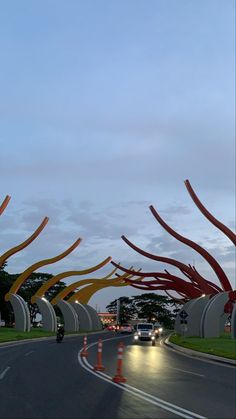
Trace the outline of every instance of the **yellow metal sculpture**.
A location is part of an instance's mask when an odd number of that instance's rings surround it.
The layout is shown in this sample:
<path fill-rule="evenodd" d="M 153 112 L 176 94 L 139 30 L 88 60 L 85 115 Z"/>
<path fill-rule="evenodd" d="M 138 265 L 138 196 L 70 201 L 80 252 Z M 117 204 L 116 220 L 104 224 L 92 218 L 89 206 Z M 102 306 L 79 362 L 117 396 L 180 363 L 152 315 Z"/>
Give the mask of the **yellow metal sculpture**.
<path fill-rule="evenodd" d="M 87 298 L 87 292 L 89 292 L 90 294 L 91 288 L 88 287 L 84 287 L 85 285 L 93 286 L 92 292 L 93 294 L 104 287 L 113 286 L 123 286 L 127 285 L 123 278 L 128 278 L 128 279 L 134 276 L 126 273 L 114 278 L 110 278 L 116 270 L 116 268 L 106 276 L 102 278 L 92 278 L 81 280 L 71 284 L 60 292 L 58 295 L 51 300 L 51 305 L 57 305 L 58 301 L 63 299 L 69 295 L 73 291 L 77 288 L 83 286 L 84 288 L 79 290 L 71 297 L 66 302 L 73 302 L 78 301 L 82 302 L 80 298 Z"/>
<path fill-rule="evenodd" d="M 95 266 L 79 271 L 71 271 L 63 272 L 57 275 L 56 275 L 50 279 L 38 289 L 36 293 L 32 296 L 31 301 L 31 303 L 35 303 L 38 296 L 39 297 L 43 297 L 47 290 L 57 283 L 61 280 L 68 277 L 73 276 L 77 276 L 88 274 L 98 270 L 99 269 L 103 267 L 113 259 L 109 255 L 106 259 Z"/>
<path fill-rule="evenodd" d="M 72 297 L 67 300 L 68 303 L 72 302 L 79 301 L 80 303 L 87 304 L 90 299 L 96 292 L 101 290 L 107 287 L 116 287 L 125 286 L 129 285 L 129 284 L 119 278 L 103 281 L 99 280 L 94 283 L 87 286 L 75 293 Z"/>
<path fill-rule="evenodd" d="M 73 291 L 77 288 L 79 287 L 93 283 L 95 281 L 108 280 L 106 279 L 110 278 L 117 269 L 118 268 L 115 268 L 107 275 L 102 278 L 91 278 L 77 281 L 71 284 L 65 288 L 50 301 L 52 305 L 56 305 L 58 302 L 58 301 L 63 299 L 67 296 Z M 124 274 L 127 275 L 129 274 Z"/>
<path fill-rule="evenodd" d="M 129 279 L 133 277 L 135 275 L 125 274 L 121 275 L 121 276 L 107 280 L 103 280 L 93 281 L 93 283 L 79 290 L 70 297 L 67 301 L 68 302 L 73 302 L 78 301 L 82 303 L 86 304 L 95 293 L 100 290 L 107 287 L 117 287 L 130 285 L 128 283 L 123 280 L 125 279 Z M 141 281 L 144 277 L 139 277 L 135 280 Z"/>
<path fill-rule="evenodd" d="M 0 215 L 1 215 L 7 206 L 11 198 L 9 195 L 7 195 L 4 200 L 0 206 Z"/>
<path fill-rule="evenodd" d="M 37 262 L 26 269 L 17 279 L 13 284 L 11 288 L 7 294 L 5 296 L 5 301 L 9 301 L 11 294 L 16 294 L 21 285 L 28 279 L 32 272 L 33 272 L 37 269 L 43 266 L 54 263 L 62 259 L 69 254 L 81 243 L 82 239 L 80 238 L 79 238 L 65 251 L 62 253 L 52 258 L 42 260 Z"/>
<path fill-rule="evenodd" d="M 5 252 L 4 254 L 0 256 L 0 266 L 2 266 L 5 261 L 11 256 L 16 253 L 20 251 L 29 245 L 32 241 L 36 239 L 37 237 L 41 232 L 44 228 L 48 222 L 49 218 L 47 217 L 45 217 L 42 222 L 32 235 L 27 239 L 25 241 L 14 247 Z"/>

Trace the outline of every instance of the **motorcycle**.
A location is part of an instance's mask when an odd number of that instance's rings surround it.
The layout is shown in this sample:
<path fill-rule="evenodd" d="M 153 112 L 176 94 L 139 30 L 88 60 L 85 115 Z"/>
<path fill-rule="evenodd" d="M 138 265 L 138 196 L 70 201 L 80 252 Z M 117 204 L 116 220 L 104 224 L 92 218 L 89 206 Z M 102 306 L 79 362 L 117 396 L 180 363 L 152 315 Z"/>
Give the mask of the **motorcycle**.
<path fill-rule="evenodd" d="M 62 342 L 62 341 L 64 337 L 64 331 L 63 331 L 59 329 L 57 332 L 56 338 L 56 342 L 58 343 Z"/>

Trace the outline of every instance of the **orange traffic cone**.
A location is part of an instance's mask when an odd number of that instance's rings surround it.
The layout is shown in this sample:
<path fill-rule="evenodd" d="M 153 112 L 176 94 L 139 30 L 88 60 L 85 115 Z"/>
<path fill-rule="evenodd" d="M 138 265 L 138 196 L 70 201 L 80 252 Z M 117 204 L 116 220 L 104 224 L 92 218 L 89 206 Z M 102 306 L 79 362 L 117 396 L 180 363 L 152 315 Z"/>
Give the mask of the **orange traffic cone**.
<path fill-rule="evenodd" d="M 117 373 L 113 378 L 112 380 L 117 383 L 123 383 L 127 381 L 127 379 L 126 378 L 122 376 L 122 367 L 123 355 L 124 345 L 121 341 L 118 346 L 117 363 Z"/>
<path fill-rule="evenodd" d="M 94 366 L 94 370 L 97 371 L 104 371 L 105 369 L 105 368 L 102 364 L 102 341 L 103 340 L 99 339 L 98 344 L 97 360 L 97 364 Z"/>
<path fill-rule="evenodd" d="M 88 356 L 87 347 L 87 336 L 84 336 L 84 344 L 82 352 L 80 354 L 81 357 L 86 357 Z"/>

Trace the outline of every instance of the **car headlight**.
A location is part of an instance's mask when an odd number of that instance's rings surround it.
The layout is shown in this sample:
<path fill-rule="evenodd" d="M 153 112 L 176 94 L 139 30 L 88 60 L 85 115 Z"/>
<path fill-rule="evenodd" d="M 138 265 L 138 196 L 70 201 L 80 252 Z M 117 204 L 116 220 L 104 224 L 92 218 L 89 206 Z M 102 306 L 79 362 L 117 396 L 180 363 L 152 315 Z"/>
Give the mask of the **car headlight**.
<path fill-rule="evenodd" d="M 155 336 L 151 336 L 151 339 L 154 340 L 155 338 Z"/>
<path fill-rule="evenodd" d="M 162 326 L 161 328 L 158 329 L 159 332 L 162 332 L 163 330 Z"/>
<path fill-rule="evenodd" d="M 141 332 L 138 332 L 138 336 L 141 336 Z"/>
<path fill-rule="evenodd" d="M 134 339 L 137 340 L 138 340 L 138 335 L 134 335 Z"/>

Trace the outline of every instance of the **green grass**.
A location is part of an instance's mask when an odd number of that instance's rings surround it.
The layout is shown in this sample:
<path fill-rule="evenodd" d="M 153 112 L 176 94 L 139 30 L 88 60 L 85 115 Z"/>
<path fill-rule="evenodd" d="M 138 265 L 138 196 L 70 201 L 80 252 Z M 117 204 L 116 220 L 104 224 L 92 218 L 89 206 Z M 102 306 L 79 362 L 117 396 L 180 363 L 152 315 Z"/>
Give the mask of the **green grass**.
<path fill-rule="evenodd" d="M 45 331 L 40 328 L 33 328 L 28 332 L 23 332 L 15 330 L 14 328 L 0 327 L 0 343 L 14 341 L 29 339 L 35 339 L 45 337 L 56 336 L 56 332 L 49 332 Z M 65 335 L 85 335 L 88 333 L 94 332 L 92 331 L 84 331 L 82 332 L 65 332 Z"/>
<path fill-rule="evenodd" d="M 44 330 L 38 328 L 34 328 L 29 332 L 24 332 L 18 331 L 13 328 L 0 327 L 0 343 L 3 342 L 15 341 L 19 340 L 30 339 L 46 337 L 54 336 L 57 334 L 54 332 L 50 332 L 42 331 Z"/>
<path fill-rule="evenodd" d="M 210 338 L 188 337 L 184 337 L 176 334 L 170 335 L 169 341 L 173 343 L 193 350 L 223 357 L 236 360 L 236 339 L 232 339 L 230 335 L 226 333 L 219 338 Z"/>

